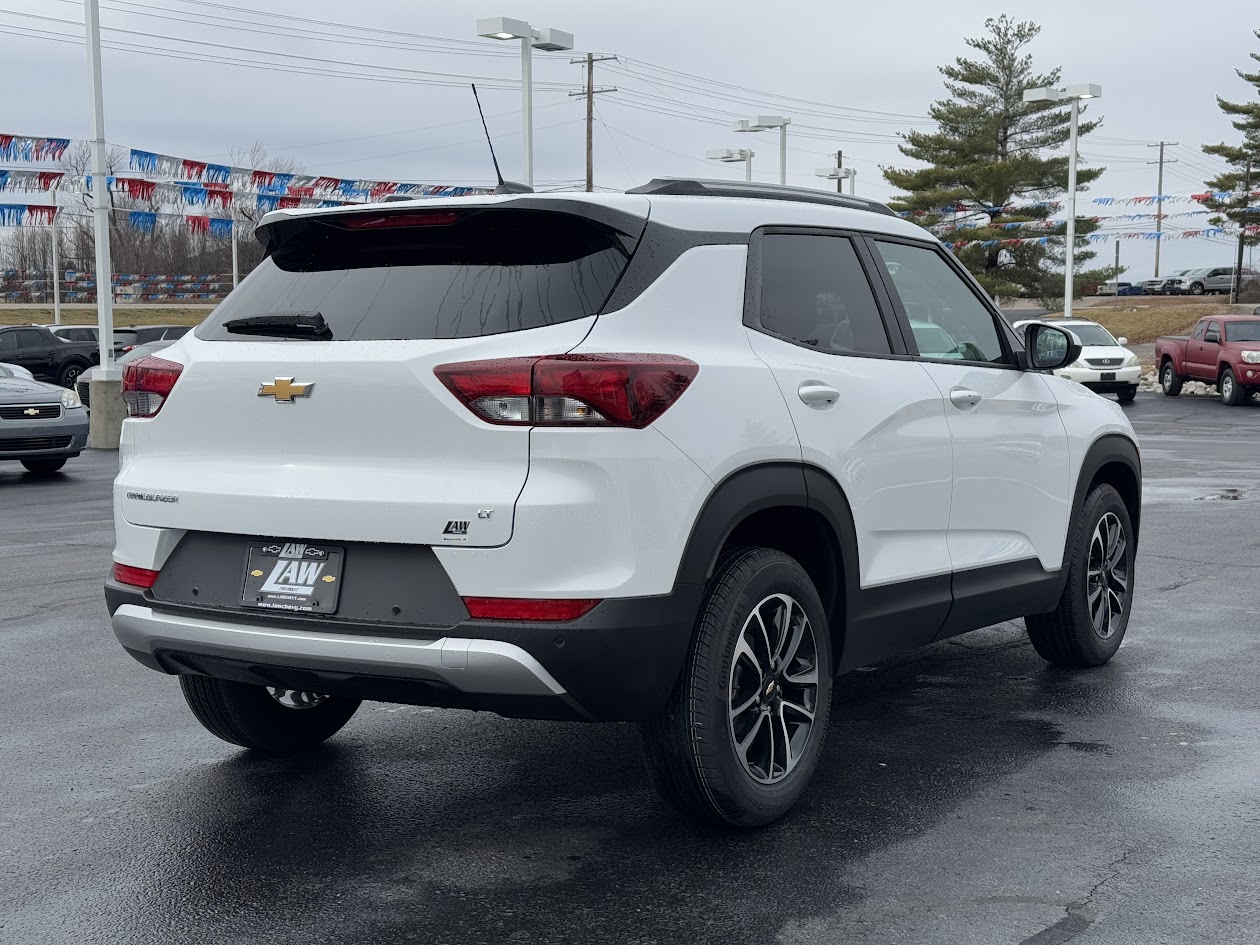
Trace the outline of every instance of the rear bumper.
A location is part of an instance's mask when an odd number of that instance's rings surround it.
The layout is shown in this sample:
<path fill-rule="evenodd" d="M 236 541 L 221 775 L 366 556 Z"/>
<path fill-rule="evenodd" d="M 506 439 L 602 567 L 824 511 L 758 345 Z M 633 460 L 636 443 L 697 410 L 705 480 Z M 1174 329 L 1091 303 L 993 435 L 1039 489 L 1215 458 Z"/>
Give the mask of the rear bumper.
<path fill-rule="evenodd" d="M 127 652 L 148 667 L 172 674 L 188 673 L 381 701 L 490 710 L 506 716 L 606 721 L 650 719 L 662 710 L 684 664 L 701 588 L 681 585 L 672 595 L 606 601 L 578 620 L 556 624 L 464 620 L 453 627 L 434 629 L 418 627 L 384 633 L 333 618 L 319 621 L 317 631 L 309 620 L 295 621 L 286 615 L 244 614 L 157 601 L 140 589 L 108 581 L 105 590 L 116 636 Z"/>

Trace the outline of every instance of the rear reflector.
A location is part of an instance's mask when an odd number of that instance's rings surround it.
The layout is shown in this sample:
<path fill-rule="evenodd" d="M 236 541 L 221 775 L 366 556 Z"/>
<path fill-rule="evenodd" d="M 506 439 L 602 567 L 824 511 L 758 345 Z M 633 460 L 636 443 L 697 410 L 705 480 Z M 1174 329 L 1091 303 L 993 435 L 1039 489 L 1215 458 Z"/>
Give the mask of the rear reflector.
<path fill-rule="evenodd" d="M 601 601 L 593 599 L 524 599 L 465 597 L 463 600 L 471 618 L 498 620 L 545 621 L 557 622 L 573 620 L 585 614 L 595 607 Z"/>
<path fill-rule="evenodd" d="M 159 575 L 159 571 L 135 567 L 115 563 L 113 569 L 114 579 L 119 583 L 142 588 L 152 588 Z"/>
<path fill-rule="evenodd" d="M 376 214 L 362 213 L 352 214 L 338 220 L 341 226 L 347 229 L 355 230 L 448 225 L 455 223 L 460 215 L 455 212 L 393 213 Z"/>
<path fill-rule="evenodd" d="M 121 386 L 122 396 L 130 418 L 149 418 L 155 416 L 160 410 L 183 370 L 183 365 L 153 356 L 147 356 L 125 365 Z"/>
<path fill-rule="evenodd" d="M 643 429 L 660 416 L 679 398 L 699 372 L 697 363 L 674 355 L 646 354 L 568 354 L 443 364 L 435 368 L 435 375 L 472 411 L 487 422 L 504 425 L 573 426 L 611 426 Z"/>

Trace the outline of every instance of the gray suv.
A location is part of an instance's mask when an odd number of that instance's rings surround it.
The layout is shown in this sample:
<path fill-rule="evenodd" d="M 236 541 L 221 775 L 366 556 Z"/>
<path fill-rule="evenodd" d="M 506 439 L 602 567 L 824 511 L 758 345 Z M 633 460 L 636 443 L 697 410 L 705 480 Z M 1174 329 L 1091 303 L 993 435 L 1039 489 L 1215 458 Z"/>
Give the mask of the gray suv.
<path fill-rule="evenodd" d="M 1217 294 L 1228 294 L 1232 291 L 1236 267 L 1217 267 L 1190 270 L 1174 281 L 1167 290 L 1172 294 L 1189 294 L 1194 295 Z M 1242 284 L 1244 288 L 1260 279 L 1260 275 L 1249 269 L 1242 269 Z"/>

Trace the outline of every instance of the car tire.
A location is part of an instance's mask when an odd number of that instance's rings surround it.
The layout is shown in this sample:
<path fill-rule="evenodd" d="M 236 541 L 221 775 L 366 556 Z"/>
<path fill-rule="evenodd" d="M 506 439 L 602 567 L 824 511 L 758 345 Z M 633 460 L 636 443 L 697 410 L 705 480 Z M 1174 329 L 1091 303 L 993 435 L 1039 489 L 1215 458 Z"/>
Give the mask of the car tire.
<path fill-rule="evenodd" d="M 766 548 L 741 548 L 724 555 L 707 587 L 685 667 L 662 714 L 640 726 L 648 770 L 659 792 L 673 807 L 698 820 L 742 827 L 758 827 L 780 818 L 792 807 L 812 776 L 824 742 L 832 690 L 830 637 L 825 612 L 814 584 L 798 562 L 781 552 Z"/>
<path fill-rule="evenodd" d="M 1205 289 L 1202 283 L 1198 283 L 1196 282 L 1191 285 L 1189 289 L 1189 294 L 1197 296 L 1201 296 L 1205 294 Z"/>
<path fill-rule="evenodd" d="M 1138 391 L 1138 385 L 1132 385 L 1122 390 L 1117 392 L 1117 398 L 1118 402 L 1123 404 L 1130 403 L 1134 400 Z"/>
<path fill-rule="evenodd" d="M 340 730 L 353 715 L 360 704 L 359 700 L 276 689 L 197 675 L 181 675 L 179 679 L 185 700 L 197 719 L 210 733 L 223 740 L 241 747 L 274 754 L 292 754 L 313 748 Z"/>
<path fill-rule="evenodd" d="M 1184 381 L 1178 374 L 1172 361 L 1168 359 L 1161 368 L 1160 380 L 1161 388 L 1163 394 L 1170 397 L 1177 397 L 1182 391 Z"/>
<path fill-rule="evenodd" d="M 59 376 L 59 380 L 60 386 L 71 389 L 74 389 L 77 380 L 87 367 L 87 365 L 77 362 L 73 362 L 64 366 Z"/>
<path fill-rule="evenodd" d="M 41 458 L 21 460 L 22 465 L 31 473 L 42 475 L 49 475 L 58 471 L 67 463 L 67 457 L 59 457 L 55 458 Z"/>
<path fill-rule="evenodd" d="M 1222 403 L 1231 406 L 1241 405 L 1249 401 L 1249 393 L 1247 389 L 1238 383 L 1231 368 L 1227 367 L 1222 370 L 1217 386 L 1221 396 Z"/>
<path fill-rule="evenodd" d="M 1136 545 L 1128 510 L 1116 489 L 1106 483 L 1093 486 L 1073 527 L 1068 557 L 1063 566 L 1068 570 L 1066 584 L 1056 608 L 1048 613 L 1025 616 L 1026 629 L 1036 652 L 1046 661 L 1064 667 L 1094 667 L 1108 662 L 1118 649 L 1126 632 L 1133 596 Z"/>

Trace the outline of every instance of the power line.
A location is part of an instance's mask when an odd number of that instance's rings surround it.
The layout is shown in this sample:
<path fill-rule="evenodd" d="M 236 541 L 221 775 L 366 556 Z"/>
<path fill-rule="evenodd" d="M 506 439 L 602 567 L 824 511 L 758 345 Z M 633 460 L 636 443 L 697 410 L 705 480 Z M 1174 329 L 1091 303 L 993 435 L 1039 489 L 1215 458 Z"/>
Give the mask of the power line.
<path fill-rule="evenodd" d="M 116 33 L 193 44 L 199 47 L 210 47 L 284 58 L 358 68 L 374 69 L 425 77 L 480 82 L 502 80 L 495 77 L 430 71 L 321 57 L 303 55 L 274 50 L 212 42 L 207 40 L 193 40 L 185 37 L 114 27 L 102 27 L 103 32 Z M 0 9 L 0 13 L 44 21 L 75 26 L 79 25 L 76 21 L 11 10 Z M 545 88 L 569 88 L 565 83 L 535 83 Z"/>

